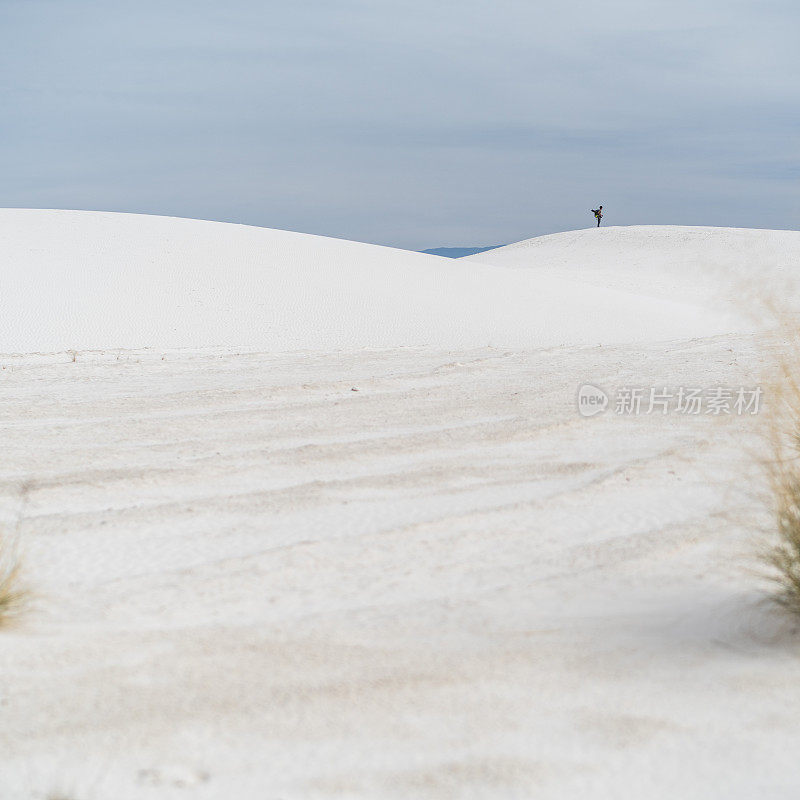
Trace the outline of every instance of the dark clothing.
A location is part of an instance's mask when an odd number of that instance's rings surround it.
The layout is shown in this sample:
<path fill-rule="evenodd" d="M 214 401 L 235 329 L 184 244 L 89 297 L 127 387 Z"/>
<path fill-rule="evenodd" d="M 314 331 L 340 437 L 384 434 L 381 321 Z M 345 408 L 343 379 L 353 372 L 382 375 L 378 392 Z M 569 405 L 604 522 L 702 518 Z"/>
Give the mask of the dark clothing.
<path fill-rule="evenodd" d="M 602 207 L 599 209 L 592 209 L 592 212 L 595 216 L 597 220 L 597 227 L 600 227 L 600 223 L 603 215 L 602 212 Z"/>

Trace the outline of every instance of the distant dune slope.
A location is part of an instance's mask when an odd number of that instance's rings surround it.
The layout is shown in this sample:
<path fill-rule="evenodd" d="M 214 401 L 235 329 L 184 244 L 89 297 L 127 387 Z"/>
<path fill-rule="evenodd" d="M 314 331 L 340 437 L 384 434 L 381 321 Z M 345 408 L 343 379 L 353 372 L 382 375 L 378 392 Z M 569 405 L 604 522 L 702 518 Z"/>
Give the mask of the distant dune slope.
<path fill-rule="evenodd" d="M 540 277 L 559 277 L 675 301 L 717 307 L 732 303 L 746 311 L 751 292 L 771 291 L 783 295 L 800 274 L 800 231 L 668 226 L 631 226 L 586 229 L 538 237 L 468 257 L 465 261 L 532 270 Z"/>
<path fill-rule="evenodd" d="M 499 247 L 498 245 L 487 247 L 438 247 L 419 251 L 427 254 L 443 256 L 449 258 L 461 258 L 490 250 Z"/>
<path fill-rule="evenodd" d="M 486 254 L 488 265 L 303 234 L 238 225 L 173 218 L 111 213 L 43 210 L 0 210 L 0 258 L 3 280 L 0 296 L 0 353 L 54 352 L 75 349 L 226 347 L 280 351 L 432 345 L 446 348 L 487 346 L 536 347 L 685 338 L 723 332 L 735 323 L 690 304 L 652 296 L 650 282 L 621 280 L 625 270 L 659 272 L 645 259 L 604 272 L 592 249 L 621 229 L 564 234 L 514 246 Z M 669 259 L 669 237 L 653 250 L 656 265 Z M 538 262 L 536 271 L 516 268 L 529 260 Z M 596 263 L 591 275 L 585 270 L 588 263 Z M 612 248 L 608 258 L 619 261 Z"/>

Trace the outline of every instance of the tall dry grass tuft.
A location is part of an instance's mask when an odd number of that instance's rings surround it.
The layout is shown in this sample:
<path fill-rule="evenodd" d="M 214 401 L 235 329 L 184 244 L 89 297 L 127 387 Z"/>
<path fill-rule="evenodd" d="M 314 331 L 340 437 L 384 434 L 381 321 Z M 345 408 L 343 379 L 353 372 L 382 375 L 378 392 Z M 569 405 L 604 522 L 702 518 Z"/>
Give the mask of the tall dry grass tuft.
<path fill-rule="evenodd" d="M 772 600 L 800 617 L 800 320 L 797 315 L 778 310 L 774 306 L 771 311 L 779 324 L 775 346 L 777 368 L 765 395 L 769 397 L 767 434 L 769 455 L 766 466 L 774 529 L 772 540 L 761 551 L 762 560 L 768 568 L 775 590 Z"/>
<path fill-rule="evenodd" d="M 0 534 L 0 628 L 5 627 L 17 618 L 24 608 L 29 598 L 29 594 L 23 584 L 21 575 L 22 567 L 18 549 L 15 542 L 10 538 Z"/>

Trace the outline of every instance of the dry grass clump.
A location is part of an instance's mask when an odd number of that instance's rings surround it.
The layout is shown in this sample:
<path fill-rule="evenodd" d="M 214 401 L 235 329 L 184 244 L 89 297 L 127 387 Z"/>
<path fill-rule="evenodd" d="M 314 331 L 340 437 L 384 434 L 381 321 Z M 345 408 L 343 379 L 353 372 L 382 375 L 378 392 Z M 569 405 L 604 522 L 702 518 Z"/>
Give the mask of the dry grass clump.
<path fill-rule="evenodd" d="M 16 543 L 10 538 L 0 534 L 0 628 L 5 627 L 16 618 L 23 609 L 28 599 L 29 595 L 22 582 L 21 571 L 21 561 Z"/>
<path fill-rule="evenodd" d="M 769 398 L 768 429 L 768 452 L 767 471 L 774 524 L 774 539 L 762 550 L 762 558 L 769 569 L 769 575 L 777 590 L 771 599 L 800 617 L 800 320 L 795 316 L 779 314 L 777 371 L 766 394 Z"/>
<path fill-rule="evenodd" d="M 764 559 L 772 572 L 771 577 L 777 584 L 778 589 L 773 599 L 781 605 L 800 615 L 800 469 L 781 463 L 777 476 L 773 477 L 774 512 L 777 531 L 777 543 L 768 548 L 764 553 Z"/>

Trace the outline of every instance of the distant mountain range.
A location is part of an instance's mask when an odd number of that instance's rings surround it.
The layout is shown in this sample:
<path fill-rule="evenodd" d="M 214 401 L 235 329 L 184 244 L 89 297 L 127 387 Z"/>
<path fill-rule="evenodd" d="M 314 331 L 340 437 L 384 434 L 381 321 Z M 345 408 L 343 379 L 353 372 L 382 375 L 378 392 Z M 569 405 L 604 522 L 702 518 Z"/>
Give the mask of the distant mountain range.
<path fill-rule="evenodd" d="M 503 245 L 488 247 L 443 247 L 428 249 L 420 252 L 435 255 L 451 258 L 459 258 L 487 251 Z"/>

